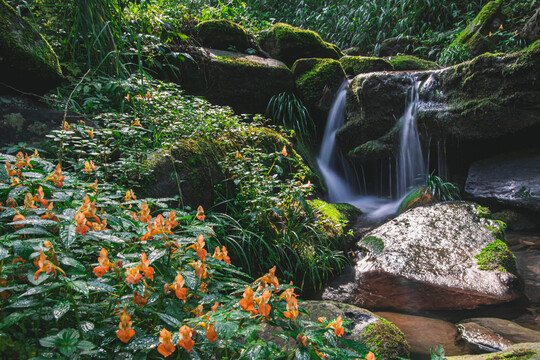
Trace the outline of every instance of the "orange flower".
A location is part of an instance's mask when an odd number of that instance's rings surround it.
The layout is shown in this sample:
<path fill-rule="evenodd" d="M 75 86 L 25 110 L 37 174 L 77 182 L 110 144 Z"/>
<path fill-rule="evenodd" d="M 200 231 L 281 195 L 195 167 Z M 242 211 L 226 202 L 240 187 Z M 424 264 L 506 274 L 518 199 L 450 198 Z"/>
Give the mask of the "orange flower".
<path fill-rule="evenodd" d="M 503 29 L 503 25 L 502 23 L 499 27 L 499 30 L 503 30 L 504 28 Z"/>
<path fill-rule="evenodd" d="M 11 164 L 10 163 L 6 161 L 5 164 L 6 170 L 9 177 L 16 176 L 17 176 L 17 171 L 11 168 Z"/>
<path fill-rule="evenodd" d="M 53 207 L 53 203 L 52 202 L 45 208 L 49 211 L 46 211 L 44 215 L 41 215 L 42 220 L 43 219 L 47 219 L 52 220 L 58 222 L 60 222 L 59 218 L 58 218 L 54 212 L 52 212 Z"/>
<path fill-rule="evenodd" d="M 143 307 L 147 302 L 148 300 L 137 292 L 135 290 L 133 294 L 134 295 L 132 300 L 133 304 L 140 306 L 138 307 Z"/>
<path fill-rule="evenodd" d="M 97 194 L 98 190 L 98 180 L 96 179 L 94 183 L 90 185 L 87 185 L 85 186 L 91 189 L 95 191 L 93 192 Z"/>
<path fill-rule="evenodd" d="M 172 335 L 168 330 L 164 329 L 162 329 L 160 333 L 160 335 L 159 340 L 161 344 L 159 345 L 157 349 L 159 353 L 165 357 L 167 357 L 172 354 L 175 350 L 175 346 L 172 342 Z"/>
<path fill-rule="evenodd" d="M 366 356 L 366 360 L 376 360 L 376 358 L 373 352 L 370 351 Z"/>
<path fill-rule="evenodd" d="M 206 336 L 207 338 L 210 342 L 214 342 L 216 341 L 218 336 L 214 326 L 215 325 L 208 325 L 207 328 L 207 332 Z"/>
<path fill-rule="evenodd" d="M 221 260 L 228 264 L 231 264 L 230 257 L 228 256 L 228 252 L 225 246 L 222 246 L 222 249 L 220 250 L 219 246 L 217 246 L 214 253 L 212 257 L 217 258 L 215 259 Z"/>
<path fill-rule="evenodd" d="M 145 201 L 141 206 L 140 217 L 140 221 L 144 223 L 148 223 L 151 221 L 150 210 L 147 203 Z"/>
<path fill-rule="evenodd" d="M 149 91 L 147 91 L 146 98 L 148 100 L 152 99 L 151 98 L 151 95 Z"/>
<path fill-rule="evenodd" d="M 142 278 L 142 274 L 139 273 L 139 269 L 137 268 L 129 268 L 125 270 L 126 278 L 126 282 L 133 284 L 135 284 L 139 283 Z"/>
<path fill-rule="evenodd" d="M 125 195 L 124 197 L 124 201 L 127 202 L 134 200 L 138 199 L 137 198 L 134 193 L 133 190 L 128 190 Z"/>
<path fill-rule="evenodd" d="M 285 157 L 289 156 L 288 155 L 286 150 L 286 146 L 284 146 L 281 152 L 281 155 Z"/>
<path fill-rule="evenodd" d="M 89 228 L 86 224 L 87 224 L 87 220 L 84 214 L 80 212 L 77 212 L 75 216 L 75 220 L 77 225 L 75 232 L 83 236 L 88 232 Z"/>
<path fill-rule="evenodd" d="M 150 262 L 147 258 L 146 254 L 142 252 L 141 259 L 141 264 L 137 266 L 138 269 L 143 272 L 144 276 L 149 279 L 153 281 L 154 268 L 149 266 Z"/>
<path fill-rule="evenodd" d="M 188 289 L 184 287 L 185 282 L 184 281 L 183 276 L 179 273 L 178 272 L 175 278 L 175 283 L 170 286 L 169 289 L 173 289 L 177 298 L 183 300 L 185 304 L 186 301 Z"/>
<path fill-rule="evenodd" d="M 131 327 L 132 323 L 130 315 L 126 312 L 126 308 L 124 308 L 123 312 L 120 316 L 119 330 L 116 332 L 116 336 L 123 342 L 125 343 L 129 342 L 131 338 L 135 335 L 135 331 Z"/>
<path fill-rule="evenodd" d="M 271 306 L 267 304 L 270 299 L 271 295 L 270 291 L 267 288 L 260 297 L 255 299 L 258 305 L 258 312 L 262 315 L 268 318 L 271 310 Z"/>
<path fill-rule="evenodd" d="M 71 128 L 68 122 L 66 121 L 64 121 L 63 124 L 63 129 L 66 131 L 70 131 L 71 129 Z"/>
<path fill-rule="evenodd" d="M 240 301 L 240 306 L 241 306 L 243 310 L 247 311 L 253 314 L 257 314 L 257 310 L 255 310 L 254 305 L 255 307 L 253 290 L 249 285 L 245 290 L 243 294 L 243 298 Z"/>
<path fill-rule="evenodd" d="M 213 312 L 217 310 L 219 305 L 220 304 L 216 301 L 214 305 L 211 307 L 211 311 Z"/>
<path fill-rule="evenodd" d="M 13 222 L 26 220 L 26 218 L 22 215 L 17 212 L 17 213 L 13 218 Z M 20 224 L 22 225 L 14 225 L 15 228 L 19 228 L 24 227 L 24 224 Z"/>
<path fill-rule="evenodd" d="M 205 217 L 204 210 L 202 206 L 198 206 L 197 211 L 196 218 L 200 221 L 204 221 Z"/>
<path fill-rule="evenodd" d="M 291 297 L 287 299 L 287 304 L 286 308 L 287 310 L 288 311 L 284 312 L 284 316 L 291 319 L 292 320 L 296 321 L 296 317 L 297 318 L 299 313 L 298 309 L 298 305 L 296 297 Z"/>
<path fill-rule="evenodd" d="M 139 118 L 137 116 L 134 123 L 133 121 L 131 122 L 132 126 L 137 126 L 142 127 L 142 123 L 141 125 Z"/>
<path fill-rule="evenodd" d="M 236 152 L 235 159 L 241 159 L 243 156 L 239 153 L 238 149 Z"/>
<path fill-rule="evenodd" d="M 36 209 L 38 208 L 34 205 L 35 203 L 34 198 L 31 193 L 27 193 L 25 196 L 24 202 L 24 206 L 28 209 Z"/>
<path fill-rule="evenodd" d="M 303 347 L 307 347 L 309 338 L 303 334 L 298 334 L 298 335 L 296 339 L 297 343 L 303 345 Z"/>
<path fill-rule="evenodd" d="M 83 171 L 87 173 L 88 174 L 92 173 L 93 171 L 97 171 L 97 167 L 94 164 L 92 160 L 88 161 L 85 161 L 85 167 Z"/>
<path fill-rule="evenodd" d="M 204 263 L 200 260 L 197 261 L 189 264 L 191 266 L 195 269 L 196 276 L 201 280 L 207 278 L 208 275 L 207 272 L 206 264 Z"/>
<path fill-rule="evenodd" d="M 92 140 L 94 137 L 94 130 L 93 128 L 90 130 L 85 130 L 85 131 L 89 136 Z"/>
<path fill-rule="evenodd" d="M 145 241 L 152 237 L 152 236 L 162 234 L 166 238 L 168 234 L 172 234 L 172 233 L 169 229 L 164 226 L 165 222 L 163 217 L 160 213 L 155 219 L 153 224 L 149 222 L 147 228 L 147 232 L 142 238 L 141 236 L 141 241 Z"/>
<path fill-rule="evenodd" d="M 196 317 L 199 317 L 203 315 L 204 314 L 203 311 L 203 305 L 201 304 L 199 304 L 195 309 L 191 311 L 191 312 L 195 314 Z"/>
<path fill-rule="evenodd" d="M 179 329 L 180 339 L 177 344 L 187 350 L 188 354 L 190 352 L 193 347 L 195 343 L 192 339 L 192 332 L 191 328 L 186 325 L 184 325 Z"/>
<path fill-rule="evenodd" d="M 186 248 L 189 249 L 194 249 L 201 260 L 202 261 L 204 262 L 206 257 L 207 252 L 208 251 L 204 249 L 205 244 L 204 237 L 201 233 L 197 239 L 196 243 L 195 244 L 188 247 Z"/>
<path fill-rule="evenodd" d="M 33 200 L 39 202 L 45 207 L 47 207 L 49 201 L 44 198 L 45 195 L 44 194 L 43 188 L 41 185 L 38 189 L 37 193 L 33 198 Z"/>
<path fill-rule="evenodd" d="M 61 166 L 59 163 L 56 167 L 55 171 L 44 180 L 47 181 L 53 181 L 55 185 L 59 188 L 63 187 L 64 176 L 62 176 L 62 171 Z"/>
<path fill-rule="evenodd" d="M 344 328 L 342 326 L 342 319 L 341 315 L 339 316 L 338 316 L 336 320 L 327 325 L 327 328 L 333 328 L 336 335 L 339 337 L 343 336 L 344 332 Z"/>
<path fill-rule="evenodd" d="M 54 278 L 57 274 L 57 270 L 61 272 L 65 276 L 66 276 L 65 272 L 60 268 L 52 263 L 48 256 L 47 257 L 42 249 L 40 253 L 39 259 L 35 260 L 34 259 L 34 263 L 38 269 L 34 275 L 34 280 L 37 281 L 41 272 L 46 272 L 44 273 L 50 274 L 54 272 Z M 56 258 L 53 251 L 51 256 L 53 260 Z"/>
<path fill-rule="evenodd" d="M 27 166 L 31 169 L 32 169 L 32 165 L 30 164 L 30 160 L 27 154 L 22 155 L 24 154 L 23 153 L 19 151 L 16 155 L 16 160 L 15 165 L 18 169 L 22 169 L 23 167 Z"/>
<path fill-rule="evenodd" d="M 177 216 L 175 212 L 174 211 L 170 211 L 168 219 L 166 221 L 165 225 L 169 230 L 173 229 L 177 226 L 178 226 Z"/>
<path fill-rule="evenodd" d="M 275 292 L 279 291 L 279 281 L 277 277 L 275 276 L 276 266 L 275 266 L 270 269 L 268 273 L 261 278 L 255 281 L 262 281 L 265 285 L 262 287 L 266 287 L 266 284 L 270 284 L 274 286 L 274 290 Z"/>
<path fill-rule="evenodd" d="M 108 251 L 104 248 L 102 248 L 100 252 L 100 256 L 98 258 L 98 262 L 100 265 L 95 267 L 93 270 L 97 277 L 101 277 L 105 275 L 109 270 L 110 266 L 115 267 L 115 265 L 109 261 L 108 256 Z"/>

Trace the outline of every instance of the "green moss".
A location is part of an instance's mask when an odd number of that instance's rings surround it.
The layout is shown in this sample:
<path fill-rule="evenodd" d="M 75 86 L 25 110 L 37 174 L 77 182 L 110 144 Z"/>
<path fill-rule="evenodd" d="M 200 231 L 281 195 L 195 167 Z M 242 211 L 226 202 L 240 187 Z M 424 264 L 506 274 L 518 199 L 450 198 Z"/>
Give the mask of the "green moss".
<path fill-rule="evenodd" d="M 379 254 L 383 252 L 385 246 L 383 240 L 377 237 L 373 236 L 369 236 L 362 238 L 358 244 L 365 248 L 369 251 L 374 254 Z"/>
<path fill-rule="evenodd" d="M 409 348 L 404 336 L 403 332 L 392 323 L 384 319 L 380 318 L 378 322 L 373 323 L 369 325 L 364 329 L 363 336 L 366 346 L 375 352 L 379 356 L 376 358 L 395 359 L 399 357 L 408 357 L 409 352 Z"/>
<path fill-rule="evenodd" d="M 249 35 L 246 29 L 239 25 L 228 20 L 221 19 L 219 20 L 209 20 L 199 23 L 194 30 L 197 35 L 198 40 L 201 42 L 203 46 L 218 49 L 227 50 L 231 48 L 242 51 L 250 47 Z"/>
<path fill-rule="evenodd" d="M 410 55 L 401 55 L 390 58 L 389 62 L 393 67 L 396 71 L 419 70 L 429 70 L 440 69 L 441 67 L 437 64 L 431 61 L 421 59 L 417 57 Z"/>
<path fill-rule="evenodd" d="M 375 72 L 380 71 L 391 71 L 395 69 L 390 62 L 385 59 L 374 57 L 350 56 L 346 56 L 339 59 L 346 73 L 353 76 L 363 73 Z"/>
<path fill-rule="evenodd" d="M 534 355 L 538 354 L 538 352 L 533 350 L 527 349 L 519 349 L 507 354 L 499 354 L 487 357 L 486 360 L 526 360 L 531 359 Z"/>
<path fill-rule="evenodd" d="M 347 217 L 338 210 L 335 204 L 331 204 L 319 199 L 315 199 L 310 201 L 311 205 L 315 208 L 319 209 L 326 217 L 336 222 L 347 221 Z"/>
<path fill-rule="evenodd" d="M 279 23 L 274 25 L 271 29 L 263 34 L 260 39 L 260 44 L 263 49 L 268 52 L 274 57 L 284 62 L 290 67 L 297 59 L 304 58 L 327 58 L 338 59 L 343 55 L 337 46 L 326 42 L 316 33 L 312 31 L 300 29 L 284 23 Z"/>
<path fill-rule="evenodd" d="M 296 87 L 301 96 L 302 100 L 307 103 L 312 105 L 318 103 L 323 93 L 324 88 L 332 84 L 336 84 L 339 86 L 346 76 L 340 62 L 332 59 L 310 58 L 312 59 L 301 59 L 295 62 L 292 70 L 295 81 Z"/>
<path fill-rule="evenodd" d="M 57 56 L 44 38 L 37 32 L 32 27 L 29 23 L 18 15 L 4 0 L 0 0 L 0 55 L 0 74 L 4 77 L 3 81 L 10 80 L 13 76 L 20 84 L 13 84 L 19 88 L 23 88 L 21 82 L 28 80 L 34 82 L 42 81 L 56 83 L 62 78 L 62 74 Z M 23 74 L 27 74 L 29 79 L 23 79 Z M 34 84 L 30 86 L 38 87 L 42 84 Z"/>
<path fill-rule="evenodd" d="M 386 158 L 392 154 L 392 148 L 387 145 L 379 140 L 370 140 L 350 151 L 348 155 L 351 157 L 362 159 L 379 159 Z"/>
<path fill-rule="evenodd" d="M 481 249 L 481 253 L 475 256 L 480 270 L 498 270 L 503 272 L 507 271 L 512 273 L 516 273 L 516 262 L 515 257 L 504 242 L 498 239 Z"/>

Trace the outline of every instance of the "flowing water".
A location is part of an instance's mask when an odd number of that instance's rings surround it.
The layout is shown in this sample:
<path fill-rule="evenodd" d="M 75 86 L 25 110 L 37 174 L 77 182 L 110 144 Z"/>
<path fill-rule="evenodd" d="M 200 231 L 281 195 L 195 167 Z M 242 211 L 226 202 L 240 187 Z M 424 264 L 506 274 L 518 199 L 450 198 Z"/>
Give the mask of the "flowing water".
<path fill-rule="evenodd" d="M 342 202 L 349 203 L 359 208 L 372 219 L 382 219 L 395 214 L 398 210 L 399 206 L 412 187 L 421 183 L 426 172 L 424 160 L 416 123 L 416 116 L 419 100 L 419 93 L 422 83 L 414 80 L 408 93 L 405 111 L 397 123 L 400 133 L 400 148 L 395 160 L 395 166 L 390 166 L 391 171 L 388 180 L 390 189 L 395 188 L 396 190 L 392 197 L 386 198 L 368 195 L 360 191 L 361 183 L 354 168 L 345 158 L 336 144 L 336 133 L 343 125 L 345 121 L 345 112 L 346 94 L 348 82 L 344 82 L 337 93 L 329 113 L 321 147 L 321 151 L 317 161 L 328 188 L 328 201 L 335 203 Z"/>

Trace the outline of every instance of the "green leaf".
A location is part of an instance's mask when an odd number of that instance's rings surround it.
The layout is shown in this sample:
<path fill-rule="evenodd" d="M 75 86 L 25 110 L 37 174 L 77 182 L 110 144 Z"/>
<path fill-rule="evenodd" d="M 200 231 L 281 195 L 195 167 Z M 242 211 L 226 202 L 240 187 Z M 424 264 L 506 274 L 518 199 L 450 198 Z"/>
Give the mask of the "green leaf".
<path fill-rule="evenodd" d="M 13 313 L 4 318 L 0 323 L 0 329 L 8 328 L 16 323 L 20 321 L 24 318 L 36 312 L 33 310 L 28 310 L 30 311 L 21 312 L 23 313 L 17 312 Z"/>
<path fill-rule="evenodd" d="M 53 308 L 53 316 L 57 321 L 62 317 L 69 311 L 70 307 L 70 302 L 68 301 L 64 301 L 57 303 Z"/>
<path fill-rule="evenodd" d="M 60 231 L 60 237 L 66 249 L 69 249 L 73 243 L 76 237 L 76 227 L 74 224 L 70 224 L 70 225 L 66 227 L 64 225 Z"/>
<path fill-rule="evenodd" d="M 14 225 L 12 226 L 19 225 L 24 225 L 43 226 L 51 225 L 55 226 L 58 225 L 58 222 L 51 220 L 45 219 L 41 219 L 37 218 L 39 219 L 27 219 L 8 223 L 7 225 Z"/>
<path fill-rule="evenodd" d="M 153 251 L 152 251 L 148 257 L 148 259 L 150 262 L 150 264 L 159 259 L 167 254 L 167 250 L 165 249 L 157 249 Z"/>
<path fill-rule="evenodd" d="M 236 322 L 232 321 L 227 321 L 229 322 L 220 322 L 215 325 L 216 332 L 222 337 L 226 338 L 230 338 L 234 335 L 237 330 L 238 332 L 238 325 Z"/>
<path fill-rule="evenodd" d="M 96 348 L 96 345 L 88 341 L 84 340 L 82 340 L 77 344 L 77 348 L 82 351 L 87 352 L 92 350 Z"/>
<path fill-rule="evenodd" d="M 0 246 L 0 260 L 2 260 L 10 256 L 8 249 L 4 248 L 5 247 Z"/>
<path fill-rule="evenodd" d="M 68 257 L 64 257 L 63 259 L 62 257 L 61 263 L 65 265 L 74 267 L 80 270 L 84 271 L 86 270 L 83 264 L 82 264 L 78 261 L 72 258 Z"/>
<path fill-rule="evenodd" d="M 37 306 L 41 303 L 39 299 L 33 298 L 29 298 L 25 299 L 19 300 L 8 306 L 11 308 L 28 308 Z"/>
<path fill-rule="evenodd" d="M 149 335 L 145 336 L 136 338 L 130 342 L 126 348 L 128 350 L 145 350 L 154 348 L 159 345 L 159 340 L 157 336 Z"/>
<path fill-rule="evenodd" d="M 89 289 L 86 283 L 82 281 L 74 281 L 72 282 L 68 282 L 68 286 L 73 289 L 87 296 L 89 293 Z"/>
<path fill-rule="evenodd" d="M 53 234 L 46 230 L 40 227 L 26 227 L 18 230 L 13 233 L 13 234 L 18 235 L 37 235 L 52 236 Z"/>
<path fill-rule="evenodd" d="M 47 283 L 49 284 L 39 285 L 31 288 L 27 291 L 25 293 L 21 294 L 21 298 L 23 296 L 27 296 L 39 294 L 49 290 L 52 290 L 62 286 L 62 284 L 56 283 Z"/>
<path fill-rule="evenodd" d="M 88 288 L 90 291 L 107 292 L 113 293 L 117 290 L 114 287 L 106 283 L 102 282 L 98 280 L 95 280 L 87 282 Z"/>
<path fill-rule="evenodd" d="M 57 337 L 55 334 L 54 336 L 50 336 L 43 338 L 39 340 L 41 346 L 51 348 L 55 348 L 56 346 Z"/>
<path fill-rule="evenodd" d="M 116 236 L 109 234 L 106 233 L 102 231 L 94 231 L 89 234 L 101 240 L 107 241 L 108 242 L 121 244 L 126 242 L 124 240 Z"/>
<path fill-rule="evenodd" d="M 174 328 L 179 328 L 182 324 L 182 322 L 176 318 L 170 315 L 162 313 L 157 313 L 157 314 L 160 318 L 162 320 L 168 325 Z"/>
<path fill-rule="evenodd" d="M 361 354 L 367 354 L 370 350 L 363 344 L 359 342 L 352 340 L 344 338 L 339 338 L 339 341 L 347 347 Z"/>
<path fill-rule="evenodd" d="M 303 348 L 297 348 L 295 352 L 295 356 L 297 360 L 310 360 L 311 358 L 310 353 L 308 349 L 301 347 Z"/>

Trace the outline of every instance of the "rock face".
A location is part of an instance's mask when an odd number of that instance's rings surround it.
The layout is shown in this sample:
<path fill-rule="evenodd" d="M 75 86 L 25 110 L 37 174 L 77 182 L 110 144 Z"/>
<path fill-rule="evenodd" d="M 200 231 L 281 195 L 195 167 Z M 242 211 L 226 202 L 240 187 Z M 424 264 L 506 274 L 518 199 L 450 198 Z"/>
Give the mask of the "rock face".
<path fill-rule="evenodd" d="M 377 312 L 376 314 L 393 323 L 404 333 L 406 341 L 410 346 L 411 355 L 415 358 L 429 358 L 431 350 L 440 344 L 445 349 L 445 354 L 449 356 L 456 355 L 461 355 L 470 353 L 469 345 L 462 339 L 455 325 L 449 322 L 441 320 L 418 316 L 387 312 Z"/>
<path fill-rule="evenodd" d="M 540 332 L 526 328 L 508 320 L 493 318 L 474 318 L 461 321 L 458 325 L 459 330 L 464 339 L 471 344 L 472 347 L 484 352 L 491 352 L 503 350 L 512 345 L 520 343 L 540 342 Z"/>
<path fill-rule="evenodd" d="M 370 232 L 356 245 L 367 250 L 367 255 L 359 258 L 354 262 L 350 268 L 327 286 L 322 293 L 322 299 L 338 300 L 359 306 L 376 309 L 394 309 L 402 311 L 415 311 L 427 309 L 473 309 L 479 306 L 507 302 L 522 296 L 518 289 L 519 281 L 516 276 L 506 271 L 494 270 L 480 270 L 475 256 L 496 240 L 494 232 L 499 227 L 496 222 L 478 216 L 478 205 L 464 202 L 441 203 L 426 207 L 414 208 Z"/>
<path fill-rule="evenodd" d="M 210 20 L 199 23 L 194 29 L 196 39 L 201 42 L 203 47 L 224 50 L 229 50 L 230 48 L 234 48 L 238 51 L 243 51 L 251 47 L 256 47 L 250 37 L 246 29 L 239 25 L 230 21 L 223 19 L 218 20 Z"/>
<path fill-rule="evenodd" d="M 378 354 L 381 359 L 395 359 L 399 357 L 409 358 L 409 346 L 402 332 L 395 325 L 367 310 L 351 305 L 333 301 L 308 301 L 300 305 L 309 313 L 311 321 L 316 321 L 320 317 L 325 317 L 329 320 L 341 315 L 344 320 L 352 321 L 348 328 L 351 332 L 350 337 L 355 340 L 363 343 Z"/>
<path fill-rule="evenodd" d="M 375 57 L 351 56 L 346 56 L 339 59 L 347 75 L 354 76 L 360 74 L 381 71 L 393 71 L 394 68 L 390 62 L 384 59 Z"/>
<path fill-rule="evenodd" d="M 295 81 L 296 89 L 299 94 L 301 99 L 310 112 L 310 114 L 318 124 L 325 120 L 331 105 L 334 95 L 346 77 L 345 73 L 339 61 L 331 59 L 310 58 L 297 60 L 292 67 L 292 71 Z"/>
<path fill-rule="evenodd" d="M 400 55 L 398 54 L 403 54 L 412 55 L 414 48 L 418 42 L 417 38 L 409 36 L 400 36 L 386 39 L 382 42 L 379 51 L 378 55 L 382 57 Z"/>
<path fill-rule="evenodd" d="M 447 360 L 538 360 L 540 357 L 540 343 L 524 343 L 510 346 L 504 350 L 499 352 L 478 355 L 474 355 L 452 356 L 447 358 Z"/>
<path fill-rule="evenodd" d="M 261 48 L 273 57 L 282 61 L 289 66 L 292 66 L 295 61 L 301 58 L 327 58 L 338 59 L 343 55 L 337 46 L 326 42 L 316 33 L 312 31 L 299 29 L 283 23 L 278 23 L 272 27 L 269 31 L 263 33 L 259 41 Z"/>
<path fill-rule="evenodd" d="M 178 83 L 191 94 L 203 96 L 214 104 L 231 106 L 237 113 L 264 113 L 271 97 L 282 92 L 292 92 L 294 85 L 292 73 L 286 65 L 279 60 L 271 59 L 229 51 L 199 48 L 197 52 L 193 52 L 190 59 L 186 58 L 184 62 L 177 59 L 169 59 L 181 69 L 179 73 L 167 73 L 157 74 L 158 77 Z"/>
<path fill-rule="evenodd" d="M 347 152 L 358 148 L 358 152 L 350 154 L 359 158 L 366 157 L 376 158 L 378 153 L 386 157 L 396 149 L 398 129 L 396 123 L 404 111 L 407 90 L 417 81 L 424 81 L 420 88 L 417 121 L 419 132 L 425 145 L 430 138 L 432 142 L 446 141 L 449 146 L 459 144 L 462 158 L 466 161 L 476 160 L 482 156 L 537 143 L 537 135 L 540 128 L 540 40 L 522 51 L 508 55 L 485 54 L 470 61 L 445 69 L 420 72 L 374 73 L 357 75 L 349 87 L 346 110 L 346 124 L 337 133 L 338 145 Z M 369 154 L 370 146 L 360 147 L 370 141 L 377 141 L 377 147 L 386 151 Z M 468 145 L 475 151 L 466 151 Z"/>
<path fill-rule="evenodd" d="M 508 234 L 507 239 L 515 243 L 517 245 L 511 246 L 516 257 L 516 263 L 518 272 L 523 280 L 525 297 L 533 304 L 540 305 L 540 236 L 516 234 Z M 540 332 L 540 314 L 538 314 L 539 325 L 538 329 Z"/>
<path fill-rule="evenodd" d="M 509 155 L 492 158 L 473 163 L 470 168 L 465 187 L 465 191 L 466 195 L 475 201 L 489 202 L 495 204 L 499 204 L 510 205 L 518 208 L 536 211 L 540 211 L 540 154 L 531 154 L 529 155 L 517 155 L 513 156 Z"/>
<path fill-rule="evenodd" d="M 503 18 L 501 12 L 501 10 L 504 0 L 494 0 L 485 5 L 477 16 L 459 35 L 449 47 L 463 46 L 473 57 L 489 51 L 493 50 L 494 44 L 489 36 L 489 32 L 495 32 L 503 22 Z"/>
<path fill-rule="evenodd" d="M 519 35 L 529 43 L 532 43 L 540 38 L 540 8 L 538 8 L 532 17 L 528 21 L 524 26 Z"/>
<path fill-rule="evenodd" d="M 59 85 L 62 80 L 62 75 L 57 56 L 44 38 L 32 28 L 30 24 L 19 16 L 4 0 L 0 0 L 0 55 L 0 77 L 1 81 L 19 90 L 30 92 L 43 93 Z"/>

